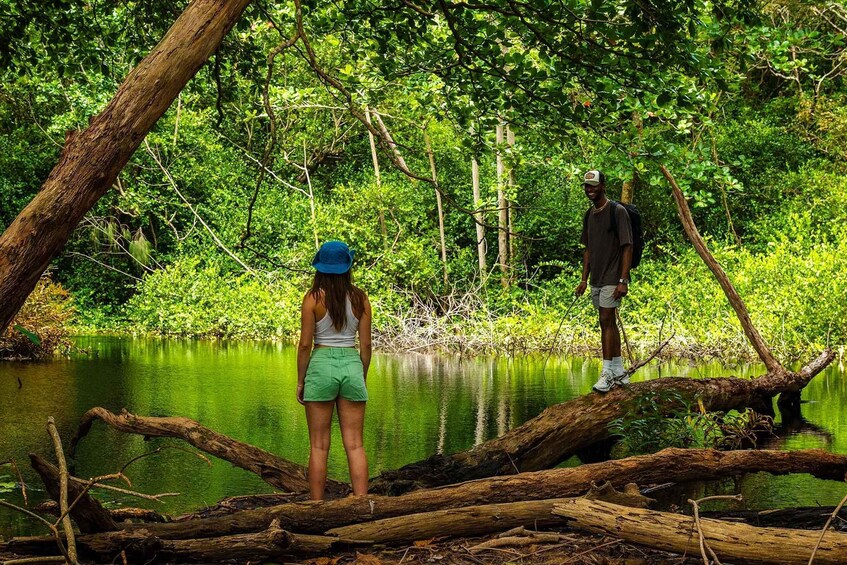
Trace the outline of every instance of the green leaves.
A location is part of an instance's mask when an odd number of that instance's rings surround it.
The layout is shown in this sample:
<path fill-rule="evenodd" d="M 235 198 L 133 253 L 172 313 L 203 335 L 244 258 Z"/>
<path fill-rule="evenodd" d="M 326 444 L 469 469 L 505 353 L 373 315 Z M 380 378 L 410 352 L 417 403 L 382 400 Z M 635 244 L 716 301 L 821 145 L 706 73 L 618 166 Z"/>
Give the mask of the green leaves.
<path fill-rule="evenodd" d="M 28 330 L 19 324 L 14 324 L 13 328 L 28 338 L 34 345 L 39 346 L 42 344 L 41 339 L 33 332 Z"/>

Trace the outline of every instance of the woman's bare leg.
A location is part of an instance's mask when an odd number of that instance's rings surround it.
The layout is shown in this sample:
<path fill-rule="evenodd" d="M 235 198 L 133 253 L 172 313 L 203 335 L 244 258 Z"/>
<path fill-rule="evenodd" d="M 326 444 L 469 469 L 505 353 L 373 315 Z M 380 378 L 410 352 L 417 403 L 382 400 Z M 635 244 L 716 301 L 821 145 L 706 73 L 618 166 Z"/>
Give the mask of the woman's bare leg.
<path fill-rule="evenodd" d="M 353 495 L 366 495 L 368 487 L 368 465 L 363 443 L 363 430 L 366 402 L 362 401 L 354 401 L 338 398 L 337 404 L 343 444 L 346 452 L 353 491 Z"/>
<path fill-rule="evenodd" d="M 311 500 L 323 500 L 327 475 L 327 461 L 331 438 L 331 424 L 335 401 L 318 402 L 309 400 L 305 405 L 311 447 L 310 452 L 308 470 L 308 478 Z"/>

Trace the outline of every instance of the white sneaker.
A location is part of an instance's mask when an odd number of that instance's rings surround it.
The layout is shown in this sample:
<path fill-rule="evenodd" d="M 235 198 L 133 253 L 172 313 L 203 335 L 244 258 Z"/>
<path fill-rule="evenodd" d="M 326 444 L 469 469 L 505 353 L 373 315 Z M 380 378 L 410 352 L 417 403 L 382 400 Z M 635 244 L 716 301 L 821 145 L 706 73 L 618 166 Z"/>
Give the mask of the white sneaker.
<path fill-rule="evenodd" d="M 601 373 L 599 378 L 597 382 L 592 387 L 594 391 L 605 393 L 609 391 L 616 384 L 615 380 L 616 378 L 612 372 L 608 369 L 604 369 Z"/>
<path fill-rule="evenodd" d="M 630 384 L 630 378 L 631 376 L 629 372 L 624 372 L 619 375 L 613 376 L 614 386 L 622 385 L 626 385 Z"/>

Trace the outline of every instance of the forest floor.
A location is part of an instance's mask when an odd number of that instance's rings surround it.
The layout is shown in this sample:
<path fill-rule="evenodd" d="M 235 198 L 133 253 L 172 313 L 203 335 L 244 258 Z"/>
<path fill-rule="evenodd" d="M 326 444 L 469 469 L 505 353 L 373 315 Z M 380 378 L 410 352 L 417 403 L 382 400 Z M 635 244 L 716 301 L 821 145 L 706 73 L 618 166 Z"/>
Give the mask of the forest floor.
<path fill-rule="evenodd" d="M 468 565 L 504 565 L 508 564 L 533 565 L 551 564 L 564 565 L 686 565 L 699 562 L 699 556 L 686 556 L 640 547 L 612 537 L 563 531 L 559 542 L 495 548 L 478 551 L 470 550 L 475 546 L 494 538 L 490 536 L 475 538 L 465 538 L 442 541 L 428 540 L 417 542 L 413 546 L 358 552 L 344 557 L 307 560 L 301 562 L 308 565 L 378 565 L 411 564 Z"/>

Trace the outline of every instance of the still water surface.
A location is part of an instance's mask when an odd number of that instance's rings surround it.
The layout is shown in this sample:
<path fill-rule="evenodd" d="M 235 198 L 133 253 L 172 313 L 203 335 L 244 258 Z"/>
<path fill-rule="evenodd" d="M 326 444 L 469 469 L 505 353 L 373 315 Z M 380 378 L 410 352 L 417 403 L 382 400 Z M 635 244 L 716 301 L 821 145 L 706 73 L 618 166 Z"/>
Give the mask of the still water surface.
<path fill-rule="evenodd" d="M 81 414 L 96 405 L 117 411 L 123 408 L 140 415 L 178 415 L 192 418 L 213 429 L 305 465 L 309 453 L 305 414 L 295 398 L 296 372 L 295 349 L 289 345 L 255 342 L 222 342 L 91 337 L 78 339 L 78 345 L 91 350 L 91 356 L 40 363 L 0 363 L 0 461 L 17 460 L 30 487 L 30 505 L 45 498 L 38 479 L 28 467 L 28 452 L 36 452 L 54 458 L 45 426 L 48 415 L 54 417 L 66 446 L 75 430 Z M 463 359 L 445 356 L 400 356 L 375 354 L 368 380 L 369 395 L 365 441 L 372 474 L 437 454 L 459 451 L 501 434 L 540 413 L 547 406 L 589 393 L 601 367 L 595 359 L 551 357 L 544 369 L 543 357 Z M 186 512 L 229 496 L 272 491 L 271 487 L 252 474 L 213 458 L 211 466 L 183 451 L 167 450 L 134 463 L 128 472 L 135 490 L 148 493 L 175 492 L 183 493 L 160 504 L 101 493 L 100 498 L 109 503 L 148 507 L 167 513 Z M 772 446 L 786 450 L 816 447 L 847 454 L 847 376 L 837 364 L 814 379 L 804 392 L 803 416 L 811 425 L 799 432 L 785 433 Z M 749 508 L 823 504 L 836 504 L 847 491 L 847 485 L 800 476 L 780 477 L 753 475 L 728 484 L 705 486 L 703 492 L 743 492 Z M 144 440 L 138 436 L 117 433 L 98 422 L 77 451 L 75 474 L 84 478 L 114 472 L 130 459 L 162 445 L 186 445 L 173 439 Z M 633 381 L 672 376 L 756 376 L 764 371 L 760 365 L 739 365 L 668 363 L 644 367 Z M 30 519 L 0 507 L 0 536 L 42 533 Z M 337 425 L 333 434 L 328 474 L 334 479 L 347 480 L 346 462 Z M 0 467 L 0 498 L 21 504 L 20 491 L 9 489 L 15 479 L 8 465 Z"/>

